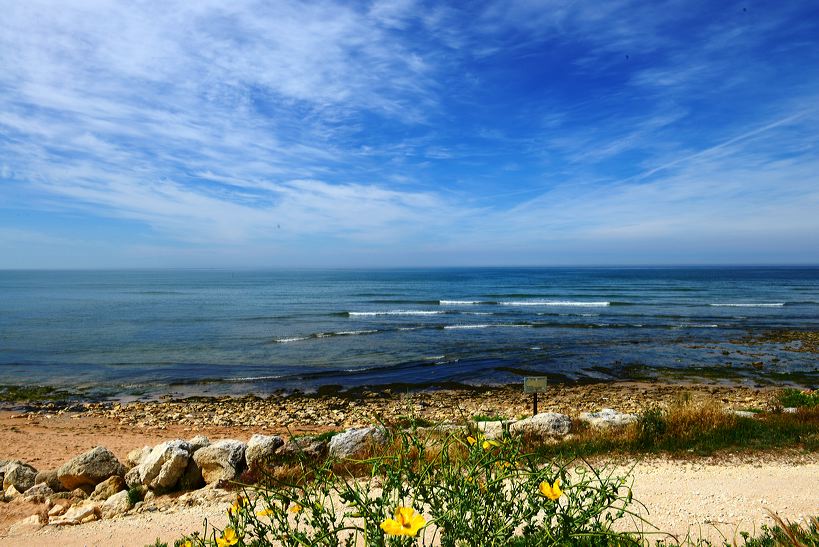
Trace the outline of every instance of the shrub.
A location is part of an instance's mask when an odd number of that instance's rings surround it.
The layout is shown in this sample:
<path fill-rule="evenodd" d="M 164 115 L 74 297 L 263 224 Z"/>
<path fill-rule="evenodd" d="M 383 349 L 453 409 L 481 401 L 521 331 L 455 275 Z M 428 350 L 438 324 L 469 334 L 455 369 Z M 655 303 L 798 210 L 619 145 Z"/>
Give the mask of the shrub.
<path fill-rule="evenodd" d="M 630 517 L 631 491 L 626 479 L 594 468 L 584 462 L 557 464 L 523 452 L 520 441 L 506 437 L 501 443 L 459 433 L 430 441 L 414 432 L 395 433 L 387 449 L 380 454 L 357 462 L 326 462 L 310 467 L 310 480 L 281 481 L 272 476 L 265 486 L 246 492 L 229 511 L 229 522 L 223 531 L 206 527 L 204 535 L 184 538 L 193 545 L 307 545 L 332 546 L 364 544 L 376 546 L 439 545 L 443 547 L 524 545 L 529 546 L 566 545 L 638 545 L 633 536 L 613 531 L 614 524 Z"/>

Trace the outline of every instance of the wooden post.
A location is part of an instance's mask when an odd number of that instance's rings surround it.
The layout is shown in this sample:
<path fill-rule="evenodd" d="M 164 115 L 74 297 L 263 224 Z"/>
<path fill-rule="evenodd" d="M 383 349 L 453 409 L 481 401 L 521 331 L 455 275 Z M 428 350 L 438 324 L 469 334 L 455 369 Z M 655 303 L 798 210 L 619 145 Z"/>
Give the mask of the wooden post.
<path fill-rule="evenodd" d="M 536 391 L 534 394 L 533 392 L 533 416 L 537 415 L 538 413 L 538 395 Z"/>

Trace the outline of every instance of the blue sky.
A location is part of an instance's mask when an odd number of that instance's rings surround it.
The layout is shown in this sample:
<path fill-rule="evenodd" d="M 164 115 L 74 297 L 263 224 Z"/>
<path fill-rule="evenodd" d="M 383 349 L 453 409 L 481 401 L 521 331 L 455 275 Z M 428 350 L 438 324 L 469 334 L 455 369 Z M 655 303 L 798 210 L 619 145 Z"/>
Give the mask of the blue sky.
<path fill-rule="evenodd" d="M 410 0 L 374 2 L 174 2 L 0 0 L 0 268 L 209 267 L 756 263 L 819 263 L 819 6 L 815 2 L 611 1 L 426 2 Z"/>

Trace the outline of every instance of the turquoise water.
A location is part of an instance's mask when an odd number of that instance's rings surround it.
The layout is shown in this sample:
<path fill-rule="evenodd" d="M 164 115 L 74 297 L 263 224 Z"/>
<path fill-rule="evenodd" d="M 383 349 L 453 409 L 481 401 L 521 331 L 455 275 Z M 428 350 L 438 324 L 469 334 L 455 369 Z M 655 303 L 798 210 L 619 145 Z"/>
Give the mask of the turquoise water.
<path fill-rule="evenodd" d="M 320 386 L 490 384 L 520 382 L 523 375 L 546 374 L 557 380 L 595 380 L 675 374 L 699 376 L 717 375 L 752 383 L 787 382 L 815 386 L 819 380 L 816 355 L 784 351 L 772 345 L 747 347 L 729 342 L 777 328 L 819 329 L 819 268 L 586 268 L 251 271 L 178 270 L 134 271 L 0 271 L 0 384 L 39 384 L 91 388 L 113 393 L 266 393 L 279 389 L 314 389 Z"/>

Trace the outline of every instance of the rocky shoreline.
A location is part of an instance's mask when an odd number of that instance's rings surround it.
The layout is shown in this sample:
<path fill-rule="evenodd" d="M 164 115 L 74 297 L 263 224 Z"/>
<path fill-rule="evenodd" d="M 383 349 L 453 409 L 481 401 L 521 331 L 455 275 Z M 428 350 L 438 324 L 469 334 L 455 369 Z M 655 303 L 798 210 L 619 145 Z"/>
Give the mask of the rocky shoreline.
<path fill-rule="evenodd" d="M 200 397 L 152 401 L 75 403 L 67 407 L 53 402 L 30 403 L 17 415 L 31 418 L 67 414 L 78 417 L 95 417 L 113 420 L 124 426 L 144 429 L 161 430 L 169 425 L 182 426 L 191 431 L 211 427 L 230 427 L 250 431 L 259 429 L 300 432 L 325 431 L 376 422 L 426 421 L 436 423 L 468 420 L 477 415 L 513 418 L 531 413 L 532 397 L 523 393 L 522 388 L 505 386 L 423 391 L 369 390 L 329 395 L 305 394 L 230 397 Z M 628 413 L 639 412 L 651 406 L 663 407 L 682 397 L 721 402 L 726 408 L 738 410 L 756 409 L 767 410 L 774 408 L 777 389 L 718 384 L 615 382 L 577 385 L 557 384 L 539 396 L 539 410 L 571 414 L 598 410 L 603 407 L 612 407 Z"/>
<path fill-rule="evenodd" d="M 135 447 L 122 459 L 102 445 L 70 458 L 55 468 L 39 471 L 21 460 L 0 461 L 5 505 L 28 503 L 34 514 L 13 523 L 8 534 L 29 534 L 41 528 L 72 525 L 141 512 L 229 500 L 233 494 L 227 489 L 233 481 L 251 482 L 267 462 L 284 465 L 302 453 L 317 461 L 327 457 L 342 459 L 358 455 L 364 447 L 385 442 L 384 427 L 438 427 L 461 428 L 473 423 L 488 439 L 503 433 L 550 438 L 565 437 L 579 421 L 594 427 L 621 426 L 636 420 L 636 414 L 650 407 L 663 407 L 680 400 L 717 402 L 728 412 L 777 409 L 777 390 L 736 386 L 693 384 L 659 384 L 626 382 L 609 384 L 557 385 L 540 395 L 539 414 L 531 418 L 531 397 L 512 387 L 408 392 L 376 391 L 328 395 L 296 394 L 290 396 L 203 398 L 123 403 L 80 402 L 69 407 L 49 402 L 32 404 L 10 418 L 37 425 L 67 418 L 71 422 L 115 424 L 119 431 L 151 431 L 160 436 L 180 435 L 152 446 Z M 249 441 L 227 438 L 211 442 L 202 432 L 226 432 Z M 187 441 L 180 436 L 190 431 Z"/>

